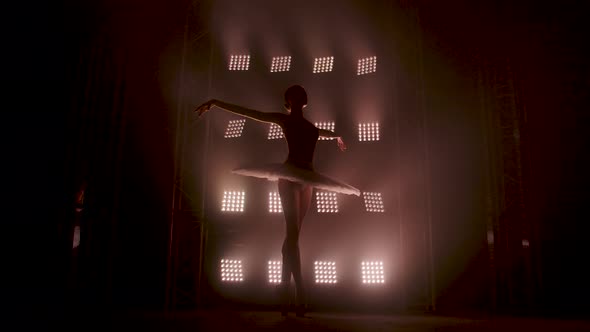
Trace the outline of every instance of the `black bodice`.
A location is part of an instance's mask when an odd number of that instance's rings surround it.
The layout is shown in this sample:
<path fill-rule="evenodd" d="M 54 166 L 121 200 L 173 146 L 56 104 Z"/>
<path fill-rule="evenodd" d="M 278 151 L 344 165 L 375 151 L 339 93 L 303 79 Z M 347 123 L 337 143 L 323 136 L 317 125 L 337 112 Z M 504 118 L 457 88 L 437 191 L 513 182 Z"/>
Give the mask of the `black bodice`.
<path fill-rule="evenodd" d="M 312 167 L 314 153 L 319 134 L 319 130 L 309 121 L 302 117 L 288 116 L 283 126 L 283 131 L 287 141 L 289 150 L 289 153 L 287 161 L 301 167 L 310 168 Z"/>

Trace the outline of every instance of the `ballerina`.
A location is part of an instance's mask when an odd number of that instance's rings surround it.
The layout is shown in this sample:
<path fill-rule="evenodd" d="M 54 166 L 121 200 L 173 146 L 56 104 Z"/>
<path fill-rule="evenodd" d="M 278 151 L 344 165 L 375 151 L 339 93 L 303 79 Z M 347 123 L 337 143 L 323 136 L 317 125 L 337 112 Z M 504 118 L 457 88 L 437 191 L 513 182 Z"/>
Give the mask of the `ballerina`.
<path fill-rule="evenodd" d="M 305 294 L 301 270 L 300 254 L 298 242 L 302 222 L 311 204 L 313 188 L 329 191 L 360 196 L 360 191 L 356 188 L 316 172 L 313 168 L 313 157 L 318 137 L 323 137 L 335 139 L 341 151 L 346 151 L 346 146 L 341 137 L 332 131 L 320 129 L 303 117 L 303 110 L 307 105 L 307 94 L 304 88 L 299 85 L 295 85 L 288 88 L 284 95 L 285 102 L 284 106 L 288 114 L 275 112 L 271 113 L 262 112 L 214 99 L 208 101 L 198 107 L 196 111 L 200 117 L 214 106 L 257 121 L 275 123 L 281 127 L 288 144 L 289 153 L 286 161 L 282 163 L 275 163 L 254 167 L 234 169 L 232 173 L 278 181 L 278 188 L 286 223 L 286 235 L 282 248 L 283 261 L 282 266 L 282 301 L 281 314 L 286 317 L 288 310 L 288 290 L 292 274 L 296 288 L 296 315 L 301 318 L 305 312 Z"/>

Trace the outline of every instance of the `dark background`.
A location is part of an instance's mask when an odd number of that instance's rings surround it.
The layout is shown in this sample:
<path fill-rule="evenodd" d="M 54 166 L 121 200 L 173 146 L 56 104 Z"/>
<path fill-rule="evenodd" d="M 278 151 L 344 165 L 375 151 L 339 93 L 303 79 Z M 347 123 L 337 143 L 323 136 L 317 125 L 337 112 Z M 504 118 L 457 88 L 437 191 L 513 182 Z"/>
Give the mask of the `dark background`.
<path fill-rule="evenodd" d="M 163 307 L 167 240 L 167 227 L 172 189 L 174 114 L 161 92 L 162 78 L 173 74 L 160 72 L 162 52 L 179 54 L 187 2 L 96 1 L 89 3 L 66 1 L 61 13 L 41 5 L 33 11 L 21 7 L 5 29 L 9 46 L 3 79 L 8 93 L 4 125 L 8 187 L 5 226 L 6 281 L 3 285 L 7 309 L 55 317 L 75 309 L 85 313 L 116 308 L 159 309 Z M 586 263 L 588 224 L 587 196 L 588 178 L 588 49 L 584 32 L 588 28 L 582 1 L 568 1 L 550 5 L 533 2 L 521 2 L 517 5 L 502 1 L 473 4 L 468 1 L 447 1 L 443 3 L 400 2 L 402 8 L 418 7 L 427 46 L 445 54 L 456 69 L 468 63 L 474 48 L 509 59 L 518 78 L 516 82 L 520 109 L 526 111 L 527 122 L 523 126 L 523 167 L 526 213 L 539 230 L 541 245 L 536 257 L 540 263 L 539 275 L 542 283 L 534 304 L 537 314 L 585 315 L 588 311 L 587 299 L 590 295 Z M 85 276 L 78 288 L 79 299 L 68 292 L 69 245 L 65 230 L 73 221 L 73 197 L 84 179 L 88 182 L 87 217 L 92 229 L 87 260 L 81 268 Z M 445 294 L 444 302 L 454 303 L 480 285 L 466 272 L 466 276 Z"/>

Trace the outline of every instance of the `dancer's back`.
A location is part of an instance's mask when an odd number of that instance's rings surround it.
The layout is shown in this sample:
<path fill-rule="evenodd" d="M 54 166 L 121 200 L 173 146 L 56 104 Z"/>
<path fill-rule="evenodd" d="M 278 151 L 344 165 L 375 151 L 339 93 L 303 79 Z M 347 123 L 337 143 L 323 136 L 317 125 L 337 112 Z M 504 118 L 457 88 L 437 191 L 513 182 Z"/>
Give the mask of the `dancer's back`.
<path fill-rule="evenodd" d="M 287 161 L 298 166 L 311 169 L 316 145 L 319 135 L 318 129 L 310 122 L 302 116 L 288 115 L 282 125 L 285 136 L 288 144 L 289 154 Z"/>

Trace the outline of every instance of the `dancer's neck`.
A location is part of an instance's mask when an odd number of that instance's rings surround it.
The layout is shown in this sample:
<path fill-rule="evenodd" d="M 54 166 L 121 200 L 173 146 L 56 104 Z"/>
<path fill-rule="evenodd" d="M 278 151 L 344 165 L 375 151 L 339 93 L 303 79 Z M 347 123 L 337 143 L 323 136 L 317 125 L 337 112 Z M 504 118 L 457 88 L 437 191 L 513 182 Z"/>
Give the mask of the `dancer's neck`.
<path fill-rule="evenodd" d="M 303 117 L 303 114 L 302 109 L 300 109 L 294 108 L 296 109 L 291 109 L 290 111 L 290 115 L 296 117 Z"/>

